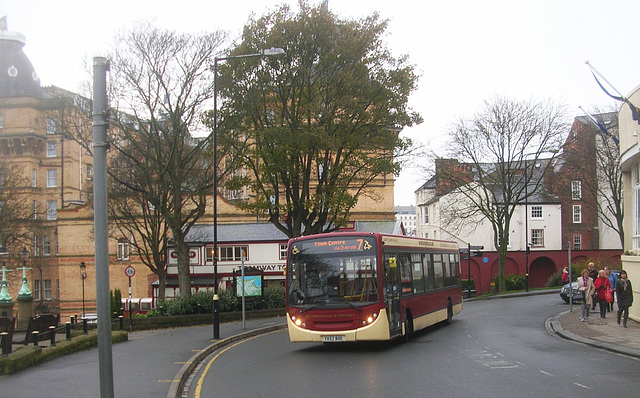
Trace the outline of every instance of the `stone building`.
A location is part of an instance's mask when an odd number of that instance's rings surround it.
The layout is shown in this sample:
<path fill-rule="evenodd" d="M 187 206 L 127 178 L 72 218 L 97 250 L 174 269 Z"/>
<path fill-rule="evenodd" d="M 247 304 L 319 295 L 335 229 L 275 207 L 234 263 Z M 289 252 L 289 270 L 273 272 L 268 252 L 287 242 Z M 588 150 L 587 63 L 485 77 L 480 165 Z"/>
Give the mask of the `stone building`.
<path fill-rule="evenodd" d="M 60 313 L 63 318 L 76 314 L 96 312 L 92 197 L 93 185 L 93 160 L 90 152 L 92 135 L 91 102 L 88 98 L 55 86 L 43 87 L 33 66 L 23 50 L 27 40 L 22 34 L 2 29 L 0 36 L 0 175 L 3 167 L 16 167 L 20 174 L 20 208 L 29 214 L 18 224 L 21 231 L 2 227 L 8 223 L 0 218 L 0 246 L 6 247 L 9 254 L 1 259 L 10 271 L 24 264 L 28 267 L 27 277 L 33 296 L 34 311 Z M 133 266 L 136 271 L 132 281 L 132 296 L 137 298 L 152 297 L 157 276 L 145 266 L 131 249 L 131 236 L 120 236 L 113 231 L 109 241 L 110 290 L 118 289 L 127 297 L 129 279 L 125 273 L 126 267 Z M 371 183 L 372 194 L 361 197 L 352 213 L 352 220 L 388 221 L 394 220 L 393 195 L 393 176 L 384 176 Z M 233 204 L 234 194 L 221 189 L 218 204 L 218 223 L 250 223 L 258 221 L 255 215 L 244 213 Z M 8 292 L 15 301 L 21 284 L 21 273 L 7 272 Z M 199 223 L 210 226 L 213 218 L 211 210 Z M 25 258 L 18 258 L 17 254 L 24 246 L 30 254 Z M 84 262 L 86 279 L 82 276 L 80 266 Z M 169 266 L 167 278 L 174 277 Z M 255 261 L 264 262 L 260 258 L 252 257 Z"/>

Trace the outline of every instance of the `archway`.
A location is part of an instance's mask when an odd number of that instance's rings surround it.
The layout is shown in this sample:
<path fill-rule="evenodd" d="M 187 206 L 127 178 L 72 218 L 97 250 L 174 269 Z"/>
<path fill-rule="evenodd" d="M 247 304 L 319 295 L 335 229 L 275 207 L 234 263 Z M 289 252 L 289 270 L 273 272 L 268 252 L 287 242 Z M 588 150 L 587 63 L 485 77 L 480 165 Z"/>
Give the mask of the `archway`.
<path fill-rule="evenodd" d="M 539 257 L 532 261 L 529 267 L 529 287 L 534 288 L 545 287 L 547 282 L 552 275 L 556 272 L 557 266 L 555 262 L 551 259 L 547 257 Z"/>

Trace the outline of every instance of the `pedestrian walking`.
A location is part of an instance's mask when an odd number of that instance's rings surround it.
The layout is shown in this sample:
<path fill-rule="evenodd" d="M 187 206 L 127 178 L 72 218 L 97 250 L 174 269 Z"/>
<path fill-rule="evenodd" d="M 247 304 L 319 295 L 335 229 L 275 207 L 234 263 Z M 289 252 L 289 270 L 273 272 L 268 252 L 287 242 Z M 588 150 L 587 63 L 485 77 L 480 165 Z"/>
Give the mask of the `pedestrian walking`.
<path fill-rule="evenodd" d="M 605 270 L 605 274 L 609 280 L 612 291 L 612 296 L 615 297 L 615 293 L 618 280 L 618 277 L 616 273 L 611 272 L 610 268 L 607 265 L 604 270 Z M 607 312 L 610 312 L 614 310 L 614 301 L 609 302 L 611 303 L 607 303 Z"/>
<path fill-rule="evenodd" d="M 587 270 L 588 270 L 589 276 L 592 280 L 592 282 L 596 280 L 598 276 L 598 272 L 595 268 L 595 264 L 593 262 L 589 262 Z M 596 302 L 596 301 L 595 297 L 592 297 L 592 303 L 591 310 L 595 310 Z M 593 293 L 595 296 L 595 289 Z"/>
<path fill-rule="evenodd" d="M 596 297 L 598 302 L 600 313 L 600 318 L 605 318 L 608 305 L 606 298 L 607 293 L 607 289 L 611 289 L 610 282 L 606 275 L 604 270 L 600 270 L 598 273 L 598 276 L 594 282 L 594 285 L 596 293 L 595 297 Z"/>
<path fill-rule="evenodd" d="M 577 278 L 578 286 L 578 291 L 583 293 L 583 298 L 581 307 L 582 311 L 581 321 L 584 322 L 588 320 L 589 316 L 589 311 L 593 303 L 593 294 L 595 290 L 594 284 L 593 280 L 589 276 L 589 272 L 586 268 L 582 272 L 581 276 Z"/>
<path fill-rule="evenodd" d="M 563 284 L 565 284 L 569 282 L 569 277 L 568 268 L 566 267 L 563 268 L 562 276 L 562 280 Z"/>
<path fill-rule="evenodd" d="M 627 274 L 625 270 L 622 270 L 616 287 L 618 306 L 617 319 L 617 323 L 620 324 L 621 322 L 621 318 L 622 316 L 623 325 L 626 329 L 629 313 L 629 308 L 632 304 L 633 300 L 633 292 L 632 288 L 631 281 L 627 279 Z"/>

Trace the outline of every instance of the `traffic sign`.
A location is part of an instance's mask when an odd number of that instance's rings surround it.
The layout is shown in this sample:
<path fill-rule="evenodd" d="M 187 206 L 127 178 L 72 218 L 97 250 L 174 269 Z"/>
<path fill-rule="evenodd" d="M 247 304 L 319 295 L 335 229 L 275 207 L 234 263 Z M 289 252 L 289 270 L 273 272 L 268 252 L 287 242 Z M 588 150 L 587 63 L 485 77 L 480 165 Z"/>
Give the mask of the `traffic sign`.
<path fill-rule="evenodd" d="M 135 274 L 135 268 L 131 266 L 127 266 L 125 269 L 125 272 L 126 276 L 130 278 L 134 276 Z"/>

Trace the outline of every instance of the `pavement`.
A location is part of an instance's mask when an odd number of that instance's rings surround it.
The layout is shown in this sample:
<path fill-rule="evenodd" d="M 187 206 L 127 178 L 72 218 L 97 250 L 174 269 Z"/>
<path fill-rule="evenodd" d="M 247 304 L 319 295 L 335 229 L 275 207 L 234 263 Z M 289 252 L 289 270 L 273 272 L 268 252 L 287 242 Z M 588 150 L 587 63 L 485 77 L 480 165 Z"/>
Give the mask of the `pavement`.
<path fill-rule="evenodd" d="M 640 358 L 640 324 L 630 318 L 627 323 L 627 328 L 617 324 L 617 306 L 614 311 L 606 313 L 605 318 L 601 318 L 597 306 L 595 311 L 591 311 L 587 321 L 581 323 L 581 309 L 579 305 L 574 307 L 572 311 L 566 311 L 549 318 L 546 323 L 548 330 L 564 338 L 613 352 Z"/>

